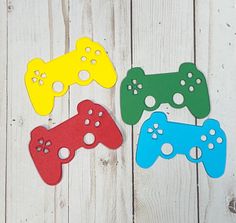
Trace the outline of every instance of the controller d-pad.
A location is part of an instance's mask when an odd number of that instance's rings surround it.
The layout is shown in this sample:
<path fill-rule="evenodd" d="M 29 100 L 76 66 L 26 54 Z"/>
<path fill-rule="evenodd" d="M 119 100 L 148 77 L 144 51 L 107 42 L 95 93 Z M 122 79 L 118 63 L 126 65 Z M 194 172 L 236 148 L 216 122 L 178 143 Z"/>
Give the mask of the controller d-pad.
<path fill-rule="evenodd" d="M 133 94 L 136 95 L 137 95 L 139 91 L 143 88 L 143 85 L 141 83 L 137 83 L 139 82 L 135 79 L 133 79 L 129 85 L 128 84 L 127 88 L 130 92 L 131 90 Z"/>
<path fill-rule="evenodd" d="M 47 75 L 44 73 L 40 73 L 40 71 L 39 70 L 35 70 L 34 73 L 34 74 L 31 80 L 32 80 L 33 83 L 38 83 L 39 86 L 40 84 L 40 86 L 44 84 L 44 79 L 45 79 Z"/>
<path fill-rule="evenodd" d="M 37 140 L 38 144 L 36 147 L 37 152 L 41 152 L 42 150 L 46 155 L 50 150 L 50 148 L 48 148 L 52 145 L 51 141 L 47 140 L 45 140 L 42 138 L 41 138 Z"/>
<path fill-rule="evenodd" d="M 154 123 L 153 126 L 153 128 L 150 128 L 150 126 L 147 130 L 148 133 L 152 135 L 150 136 L 154 139 L 157 139 L 158 137 L 158 135 L 162 135 L 164 132 L 161 128 L 160 130 L 160 125 L 159 127 L 158 123 Z"/>

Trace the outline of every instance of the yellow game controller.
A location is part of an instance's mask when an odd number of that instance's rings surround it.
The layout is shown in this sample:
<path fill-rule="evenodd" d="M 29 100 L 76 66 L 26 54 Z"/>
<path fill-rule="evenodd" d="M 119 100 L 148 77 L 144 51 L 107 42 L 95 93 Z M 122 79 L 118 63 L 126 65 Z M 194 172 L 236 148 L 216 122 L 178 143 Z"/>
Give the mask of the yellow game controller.
<path fill-rule="evenodd" d="M 100 85 L 105 88 L 110 88 L 114 86 L 117 80 L 117 75 L 115 69 L 106 52 L 102 46 L 88 38 L 80 38 L 76 44 L 76 49 L 68 53 L 46 63 L 42 59 L 36 58 L 29 62 L 27 71 L 25 75 L 25 83 L 32 104 L 36 112 L 41 115 L 47 115 L 52 111 L 54 104 L 54 97 L 63 96 L 67 91 L 69 86 L 76 83 L 83 86 L 90 84 L 94 80 Z"/>

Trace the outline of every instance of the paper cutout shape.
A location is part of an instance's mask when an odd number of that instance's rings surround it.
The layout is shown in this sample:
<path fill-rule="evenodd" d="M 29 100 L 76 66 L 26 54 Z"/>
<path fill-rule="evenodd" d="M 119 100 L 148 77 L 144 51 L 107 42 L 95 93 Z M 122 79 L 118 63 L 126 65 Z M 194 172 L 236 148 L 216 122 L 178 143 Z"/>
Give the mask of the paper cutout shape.
<path fill-rule="evenodd" d="M 177 154 L 184 154 L 189 161 L 196 163 L 202 162 L 206 171 L 210 177 L 215 178 L 220 177 L 224 173 L 226 161 L 226 136 L 224 132 L 220 127 L 219 122 L 213 119 L 207 119 L 202 126 L 198 126 L 186 124 L 167 121 L 167 118 L 165 114 L 161 112 L 154 112 L 149 119 L 148 119 L 143 123 L 138 141 L 136 157 L 136 161 L 139 166 L 143 168 L 148 168 L 152 166 L 159 156 L 166 159 L 171 159 Z M 201 154 L 196 160 L 194 156 L 193 157 L 191 152 L 196 152 L 196 146 Z M 166 144 L 170 147 L 168 151 L 164 151 Z"/>
<path fill-rule="evenodd" d="M 130 125 L 136 124 L 140 119 L 144 110 L 151 111 L 155 110 L 163 103 L 168 103 L 175 108 L 182 108 L 186 106 L 193 115 L 197 118 L 204 118 L 210 113 L 210 104 L 208 90 L 206 80 L 204 76 L 196 67 L 194 63 L 183 63 L 180 67 L 178 72 L 152 75 L 145 75 L 144 71 L 139 67 L 133 68 L 129 70 L 121 85 L 120 101 L 122 118 L 124 122 Z M 154 105 L 149 106 L 145 103 L 145 99 L 151 96 L 155 102 Z M 178 100 L 178 95 L 181 100 Z"/>
<path fill-rule="evenodd" d="M 91 149 L 95 147 L 100 143 L 111 149 L 116 149 L 121 146 L 123 140 L 121 132 L 114 121 L 105 108 L 98 104 L 93 103 L 89 100 L 85 100 L 77 105 L 78 114 L 57 126 L 48 130 L 41 126 L 35 128 L 31 133 L 31 140 L 29 144 L 29 151 L 36 167 L 40 175 L 44 182 L 50 185 L 55 185 L 60 182 L 62 175 L 62 164 L 65 164 L 71 161 L 74 157 L 76 150 L 82 147 L 86 149 Z M 60 154 L 65 149 L 69 157 L 61 157 Z M 91 134 L 90 140 L 86 139 Z"/>
<path fill-rule="evenodd" d="M 77 41 L 75 50 L 46 63 L 41 59 L 37 58 L 32 60 L 28 63 L 28 68 L 25 77 L 25 82 L 31 102 L 36 112 L 41 115 L 47 115 L 52 111 L 54 104 L 54 97 L 64 95 L 67 91 L 69 86 L 76 83 L 83 86 L 90 84 L 94 80 L 100 85 L 105 88 L 110 88 L 114 86 L 117 80 L 117 74 L 110 60 L 103 47 L 98 43 L 94 42 L 88 38 L 82 38 Z"/>

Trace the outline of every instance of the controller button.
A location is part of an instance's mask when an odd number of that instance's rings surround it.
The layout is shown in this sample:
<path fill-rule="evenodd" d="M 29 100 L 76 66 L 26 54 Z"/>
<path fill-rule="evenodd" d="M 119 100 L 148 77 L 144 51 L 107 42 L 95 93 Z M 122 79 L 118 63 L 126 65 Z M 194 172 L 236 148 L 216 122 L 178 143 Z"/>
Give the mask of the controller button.
<path fill-rule="evenodd" d="M 183 87 L 185 84 L 186 84 L 184 80 L 181 80 L 180 83 Z"/>
<path fill-rule="evenodd" d="M 133 94 L 136 95 L 138 94 L 138 91 L 135 89 L 134 88 Z"/>
<path fill-rule="evenodd" d="M 163 130 L 162 129 L 158 129 L 157 131 L 161 136 L 163 134 Z"/>
<path fill-rule="evenodd" d="M 92 64 L 96 64 L 96 60 L 93 59 L 89 62 Z"/>
<path fill-rule="evenodd" d="M 46 147 L 43 151 L 46 155 L 49 151 Z"/>
<path fill-rule="evenodd" d="M 223 142 L 223 139 L 220 137 L 218 137 L 216 141 L 218 142 L 216 143 L 220 143 L 219 144 Z"/>
<path fill-rule="evenodd" d="M 90 133 L 87 133 L 84 137 L 83 139 L 85 144 L 90 145 L 94 143 L 95 139 L 95 138 L 94 134 Z"/>
<path fill-rule="evenodd" d="M 196 79 L 196 83 L 199 84 L 201 83 L 201 79 L 197 78 L 199 79 Z"/>
<path fill-rule="evenodd" d="M 42 73 L 41 76 L 42 78 L 46 78 L 46 74 L 44 73 Z"/>
<path fill-rule="evenodd" d="M 194 91 L 194 87 L 192 86 L 190 86 L 189 89 L 190 92 L 193 92 Z"/>
<path fill-rule="evenodd" d="M 207 139 L 206 135 L 202 135 L 201 138 L 202 141 L 206 141 Z"/>
<path fill-rule="evenodd" d="M 90 120 L 88 119 L 86 119 L 84 123 L 85 125 L 89 125 L 90 124 Z"/>
<path fill-rule="evenodd" d="M 154 133 L 153 135 L 152 133 L 152 138 L 154 139 L 158 139 L 156 138 L 158 137 L 156 133 Z"/>
<path fill-rule="evenodd" d="M 193 74 L 192 73 L 188 73 L 187 77 L 188 75 L 188 78 L 192 78 Z"/>
<path fill-rule="evenodd" d="M 135 79 L 133 80 L 132 81 L 133 84 L 137 84 L 137 80 Z"/>
<path fill-rule="evenodd" d="M 59 158 L 63 160 L 68 158 L 70 155 L 70 150 L 68 148 L 64 147 L 60 148 L 60 149 L 58 153 Z"/>
<path fill-rule="evenodd" d="M 99 112 L 98 115 L 100 118 L 103 114 L 103 112 Z"/>
<path fill-rule="evenodd" d="M 216 133 L 214 129 L 212 129 L 209 131 L 210 135 L 215 135 L 215 133 Z"/>
<path fill-rule="evenodd" d="M 38 146 L 37 148 L 36 146 L 36 150 L 39 152 L 40 152 L 42 148 Z"/>
<path fill-rule="evenodd" d="M 53 90 L 57 93 L 61 92 L 63 90 L 63 86 L 64 86 L 62 82 L 56 81 L 58 82 L 54 82 L 52 88 L 53 86 Z"/>
<path fill-rule="evenodd" d="M 39 144 L 43 145 L 44 141 L 43 139 L 39 139 L 38 142 Z"/>
<path fill-rule="evenodd" d="M 100 126 L 100 122 L 98 121 L 96 122 L 95 123 L 95 127 L 99 127 Z"/>
<path fill-rule="evenodd" d="M 90 47 L 86 47 L 85 50 L 86 52 L 90 52 L 91 50 L 91 48 Z"/>
<path fill-rule="evenodd" d="M 179 105 L 183 104 L 184 100 L 184 96 L 183 95 L 179 93 L 175 93 L 173 96 L 173 100 L 175 104 Z"/>
<path fill-rule="evenodd" d="M 84 55 L 82 58 L 81 56 L 81 61 L 86 61 L 87 59 Z"/>
<path fill-rule="evenodd" d="M 37 78 L 33 77 L 32 80 L 33 83 L 37 82 Z"/>
<path fill-rule="evenodd" d="M 43 80 L 39 80 L 38 84 L 39 82 L 39 85 L 43 85 L 44 84 Z"/>
<path fill-rule="evenodd" d="M 52 143 L 49 141 L 48 141 L 44 144 L 47 146 L 51 146 Z"/>
<path fill-rule="evenodd" d="M 170 155 L 173 151 L 173 146 L 171 144 L 167 143 L 163 144 L 161 148 L 161 152 L 165 155 Z"/>
<path fill-rule="evenodd" d="M 153 131 L 153 129 L 152 128 L 148 128 L 147 132 L 148 131 L 150 133 L 154 132 Z"/>
<path fill-rule="evenodd" d="M 201 149 L 197 147 L 193 147 L 193 149 L 192 147 L 189 153 L 190 157 L 193 159 L 198 160 L 202 155 Z"/>
<path fill-rule="evenodd" d="M 131 90 L 132 89 L 132 85 L 128 85 L 128 90 Z"/>
<path fill-rule="evenodd" d="M 100 50 L 96 50 L 95 53 L 96 55 L 100 55 L 101 53 L 101 51 Z"/>
<path fill-rule="evenodd" d="M 89 108 L 88 113 L 90 116 L 93 112 L 93 110 L 91 109 L 90 110 Z"/>
<path fill-rule="evenodd" d="M 35 75 L 39 75 L 40 74 L 39 70 L 35 70 L 34 73 Z"/>
<path fill-rule="evenodd" d="M 209 149 L 213 149 L 214 148 L 214 144 L 210 143 L 209 142 L 208 147 Z"/>
<path fill-rule="evenodd" d="M 159 125 L 156 123 L 153 125 L 155 129 L 157 129 Z"/>
<path fill-rule="evenodd" d="M 142 87 L 142 84 L 138 84 L 137 87 L 140 89 L 142 89 L 143 85 Z"/>
<path fill-rule="evenodd" d="M 79 71 L 78 75 L 79 79 L 81 79 L 83 81 L 87 80 L 88 78 L 89 80 L 90 74 L 89 72 L 85 70 L 80 70 L 82 71 Z"/>

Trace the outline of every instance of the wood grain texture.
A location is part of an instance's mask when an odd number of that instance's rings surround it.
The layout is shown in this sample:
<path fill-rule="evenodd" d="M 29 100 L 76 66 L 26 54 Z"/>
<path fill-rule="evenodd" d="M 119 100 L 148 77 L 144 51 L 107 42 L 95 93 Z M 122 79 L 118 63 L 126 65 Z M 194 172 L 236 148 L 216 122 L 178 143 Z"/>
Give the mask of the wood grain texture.
<path fill-rule="evenodd" d="M 49 29 L 50 51 L 50 59 L 54 58 L 68 52 L 69 51 L 68 30 L 69 24 L 68 17 L 69 9 L 68 4 L 69 4 L 68 0 L 48 0 L 48 24 Z M 54 218 L 54 222 L 59 223 L 63 223 L 68 222 L 69 214 L 69 196 L 68 173 L 68 165 L 63 165 L 63 175 L 61 183 L 54 187 L 54 208 L 53 212 Z M 69 92 L 62 97 L 55 98 L 55 103 L 53 111 L 48 118 L 48 124 L 50 128 L 54 127 L 69 118 Z"/>
<path fill-rule="evenodd" d="M 54 205 L 59 198 L 59 191 L 63 184 L 56 189 L 48 186 L 42 181 L 38 174 L 28 151 L 28 145 L 30 138 L 30 132 L 35 126 L 48 124 L 53 125 L 53 123 L 63 118 L 64 113 L 61 106 L 61 110 L 58 109 L 58 103 L 56 103 L 56 109 L 58 112 L 52 114 L 52 122 L 51 124 L 48 117 L 41 117 L 35 113 L 29 100 L 24 83 L 24 74 L 26 70 L 27 63 L 31 58 L 40 57 L 46 61 L 55 56 L 64 53 L 64 40 L 62 12 L 56 7 L 52 7 L 48 1 L 10 1 L 8 7 L 12 10 L 8 10 L 8 106 L 8 131 L 7 135 L 8 139 L 7 158 L 7 213 L 6 218 L 7 222 L 53 222 L 58 218 L 57 215 L 60 210 Z M 57 22 L 54 24 L 50 17 L 56 13 Z M 62 22 L 60 23 L 60 17 Z"/>
<path fill-rule="evenodd" d="M 0 222 L 4 222 L 5 220 L 5 201 L 6 183 L 5 179 L 6 167 L 6 152 L 7 154 L 6 145 L 7 141 L 5 140 L 7 139 L 6 135 L 7 115 L 7 102 L 6 104 L 7 98 L 7 6 L 5 1 L 0 1 L 0 47 L 1 51 L 0 56 L 0 79 L 1 77 L 0 86 L 0 140 L 0 155 L 1 159 L 0 166 L 0 201 L 1 199 L 0 206 Z"/>
<path fill-rule="evenodd" d="M 69 203 L 70 201 L 70 222 L 128 222 L 132 222 L 132 184 L 131 177 L 132 173 L 131 164 L 131 142 L 130 127 L 126 127 L 121 120 L 119 108 L 119 88 L 120 82 L 124 76 L 126 71 L 130 66 L 130 10 L 128 1 L 109 1 L 102 0 L 98 1 L 71 1 L 70 8 L 70 42 L 71 49 L 74 48 L 76 39 L 83 36 L 87 36 L 102 44 L 115 65 L 118 75 L 118 82 L 113 89 L 105 89 L 94 83 L 86 87 L 73 86 L 71 89 L 70 101 L 71 115 L 75 114 L 78 102 L 84 99 L 90 99 L 106 107 L 111 113 L 122 130 L 124 135 L 125 141 L 122 147 L 115 151 L 110 151 L 102 145 L 97 146 L 94 150 L 88 150 L 80 149 L 74 159 L 70 164 L 69 180 L 70 190 Z"/>
<path fill-rule="evenodd" d="M 206 73 L 211 101 L 211 109 L 210 118 L 218 119 L 226 133 L 227 139 L 227 158 L 225 174 L 220 179 L 212 179 L 207 176 L 201 165 L 199 170 L 200 202 L 200 222 L 213 222 L 217 223 L 228 222 L 236 222 L 236 196 L 236 179 L 235 175 L 236 167 L 236 152 L 235 148 L 236 142 L 235 134 L 236 122 L 236 117 L 235 115 L 236 109 L 234 105 L 236 100 L 236 75 L 235 77 L 236 69 L 235 63 L 236 53 L 236 8 L 235 1 L 229 0 L 223 2 L 219 0 L 213 1 L 206 1 L 198 0 L 196 4 L 196 61 L 200 69 Z"/>
<path fill-rule="evenodd" d="M 193 25 L 193 3 L 187 0 L 177 1 L 172 0 L 164 1 L 148 1 L 134 0 L 132 12 L 133 27 L 133 65 L 143 67 L 146 73 L 157 73 L 177 71 L 180 64 L 186 61 L 193 61 L 194 38 Z M 135 164 L 134 183 L 135 190 L 134 194 L 135 204 L 135 222 L 140 223 L 146 222 L 153 223 L 157 222 L 182 223 L 197 222 L 197 202 L 196 179 L 196 166 L 188 161 L 184 156 L 176 156 L 174 159 L 166 160 L 159 158 L 152 168 L 148 169 L 142 169 Z M 187 109 L 172 109 L 168 104 L 160 106 L 159 110 L 165 112 L 170 120 L 194 124 L 194 118 Z M 145 112 L 142 117 L 138 125 L 134 126 L 134 153 L 136 150 L 136 146 L 140 128 L 142 123 L 150 116 L 150 112 Z"/>
<path fill-rule="evenodd" d="M 29 222 L 34 223 L 75 223 L 79 222 L 94 223 L 209 223 L 236 222 L 236 180 L 235 176 L 236 166 L 236 138 L 233 133 L 236 128 L 235 108 L 236 94 L 236 68 L 235 64 L 236 52 L 236 6 L 234 0 L 183 0 L 179 1 L 171 0 L 48 0 L 34 1 L 0 0 L 0 125 L 0 154 L 2 159 L 0 163 L 0 222 L 11 223 Z M 138 125 L 131 127 L 124 124 L 121 118 L 119 104 L 120 84 L 130 66 L 142 66 L 147 73 L 158 73 L 176 71 L 182 62 L 196 60 L 198 68 L 206 74 L 211 100 L 211 112 L 209 117 L 218 119 L 228 138 L 226 174 L 218 179 L 210 179 L 200 163 L 198 169 L 184 157 L 179 155 L 170 160 L 159 159 L 152 168 L 145 170 L 138 167 L 135 162 L 136 146 L 141 123 L 152 114 L 145 111 Z M 61 183 L 55 187 L 47 186 L 39 177 L 28 151 L 28 145 L 31 130 L 38 125 L 47 125 L 51 128 L 75 114 L 77 104 L 84 99 L 90 99 L 106 107 L 122 129 L 125 140 L 123 146 L 116 151 L 110 151 L 101 144 L 93 150 L 80 149 L 72 162 L 63 166 L 63 177 Z M 118 72 L 118 84 L 112 89 L 105 89 L 94 83 L 86 87 L 76 85 L 72 86 L 67 94 L 56 99 L 53 112 L 48 116 L 43 117 L 36 114 L 31 106 L 24 84 L 24 75 L 27 63 L 31 58 L 40 57 L 47 61 L 74 49 L 77 38 L 89 36 L 104 45 Z M 195 120 L 186 109 L 174 109 L 165 104 L 158 109 L 165 112 L 170 120 L 194 124 Z M 197 120 L 198 125 L 204 120 Z"/>

